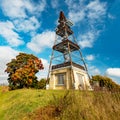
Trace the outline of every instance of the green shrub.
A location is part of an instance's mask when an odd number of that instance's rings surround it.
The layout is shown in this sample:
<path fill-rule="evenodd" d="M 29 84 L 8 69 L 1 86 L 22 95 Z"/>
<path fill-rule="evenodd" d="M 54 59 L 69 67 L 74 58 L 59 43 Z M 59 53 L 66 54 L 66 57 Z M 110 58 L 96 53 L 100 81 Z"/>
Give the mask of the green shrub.
<path fill-rule="evenodd" d="M 42 79 L 39 81 L 38 82 L 37 88 L 40 89 L 45 89 L 46 84 L 46 80 L 44 79 Z"/>
<path fill-rule="evenodd" d="M 104 87 L 109 91 L 115 92 L 119 92 L 120 90 L 120 85 L 119 85 L 112 80 L 111 78 L 104 76 L 98 75 L 94 75 L 96 76 L 92 76 L 91 84 L 92 83 L 93 85 L 94 81 L 98 81 L 99 83 L 99 85 L 101 88 Z"/>

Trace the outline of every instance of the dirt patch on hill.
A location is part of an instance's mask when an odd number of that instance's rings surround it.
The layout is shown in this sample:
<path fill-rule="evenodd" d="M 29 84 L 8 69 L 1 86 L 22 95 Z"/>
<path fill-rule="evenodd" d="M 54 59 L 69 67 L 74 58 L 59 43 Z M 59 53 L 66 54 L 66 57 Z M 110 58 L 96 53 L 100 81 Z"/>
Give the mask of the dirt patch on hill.
<path fill-rule="evenodd" d="M 29 119 L 36 120 L 57 120 L 57 119 L 60 115 L 62 111 L 63 110 L 57 107 L 53 106 L 48 105 L 50 106 L 48 106 L 41 108 L 37 109 L 35 112 L 29 115 Z"/>
<path fill-rule="evenodd" d="M 57 98 L 54 94 L 53 97 L 53 101 L 50 102 L 50 105 L 47 106 L 42 108 L 37 109 L 36 111 L 31 114 L 30 115 L 30 119 L 33 120 L 56 120 L 60 119 L 60 118 L 63 113 L 65 109 L 67 109 L 68 106 L 73 102 L 72 99 L 73 96 L 69 96 L 69 92 L 68 90 L 65 94 L 65 95 L 58 97 Z"/>

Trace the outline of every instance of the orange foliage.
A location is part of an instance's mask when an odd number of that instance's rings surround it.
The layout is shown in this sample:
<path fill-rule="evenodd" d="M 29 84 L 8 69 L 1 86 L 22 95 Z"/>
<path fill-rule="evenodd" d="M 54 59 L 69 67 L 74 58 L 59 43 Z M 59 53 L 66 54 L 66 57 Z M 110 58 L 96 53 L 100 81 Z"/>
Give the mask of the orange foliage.
<path fill-rule="evenodd" d="M 35 81 L 37 80 L 36 76 L 35 75 L 38 71 L 44 69 L 43 65 L 41 60 L 40 60 L 36 57 L 30 54 L 20 53 L 17 57 L 16 55 L 16 59 L 12 59 L 10 63 L 7 64 L 7 70 L 6 68 L 5 72 L 9 73 L 9 79 L 8 79 L 10 84 L 14 83 L 15 85 L 15 83 L 18 84 L 21 82 L 25 84 L 25 86 L 29 86 L 30 85 Z"/>

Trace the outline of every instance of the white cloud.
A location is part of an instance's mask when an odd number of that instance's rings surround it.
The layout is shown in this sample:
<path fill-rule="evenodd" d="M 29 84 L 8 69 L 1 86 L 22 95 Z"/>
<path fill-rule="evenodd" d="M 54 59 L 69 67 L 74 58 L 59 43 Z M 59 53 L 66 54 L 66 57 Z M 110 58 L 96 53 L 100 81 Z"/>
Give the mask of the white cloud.
<path fill-rule="evenodd" d="M 69 12 L 68 17 L 69 15 L 69 19 L 73 21 L 73 23 L 77 23 L 83 20 L 85 16 L 85 14 L 83 10 L 82 10 L 78 12 L 74 11 Z"/>
<path fill-rule="evenodd" d="M 84 18 L 87 18 L 89 23 L 90 22 L 91 22 L 92 19 L 95 23 L 96 21 L 94 20 L 101 20 L 104 16 L 106 13 L 106 2 L 101 2 L 98 0 L 90 1 L 87 5 L 84 0 L 78 0 L 80 1 L 76 3 L 74 0 L 66 0 L 66 3 L 68 6 L 69 11 L 68 16 L 74 23 L 77 23 L 86 19 Z"/>
<path fill-rule="evenodd" d="M 15 32 L 15 28 L 12 22 L 8 21 L 6 22 L 0 22 L 0 35 L 4 38 L 5 38 L 6 41 L 12 46 L 18 46 L 24 43 L 21 39 L 19 35 Z"/>
<path fill-rule="evenodd" d="M 109 68 L 106 70 L 106 74 L 110 76 L 119 77 L 120 77 L 120 68 Z"/>
<path fill-rule="evenodd" d="M 97 66 L 89 66 L 91 67 L 87 67 L 89 68 L 88 71 L 89 71 L 91 75 L 95 75 L 100 74 L 100 70 L 97 68 L 95 67 Z"/>
<path fill-rule="evenodd" d="M 0 54 L 0 83 L 7 83 L 7 77 L 8 77 L 7 73 L 4 72 L 6 68 L 6 64 L 11 61 L 11 59 L 15 58 L 16 55 L 18 55 L 18 51 L 15 50 L 8 46 L 0 46 L 0 50 L 2 54 Z"/>
<path fill-rule="evenodd" d="M 59 0 L 52 0 L 51 3 L 52 8 L 58 8 L 59 6 Z"/>
<path fill-rule="evenodd" d="M 111 14 L 108 14 L 108 18 L 113 19 L 117 18 Z"/>
<path fill-rule="evenodd" d="M 40 58 L 42 61 L 44 68 L 44 69 L 39 71 L 39 73 L 37 73 L 38 80 L 40 80 L 42 78 L 47 78 L 48 71 L 49 65 L 48 61 L 46 59 Z"/>
<path fill-rule="evenodd" d="M 93 41 L 83 40 L 79 42 L 80 46 L 83 48 L 87 47 L 91 48 L 93 43 Z"/>
<path fill-rule="evenodd" d="M 21 17 L 25 18 L 26 16 L 25 10 L 23 6 L 24 6 L 23 0 L 18 0 L 20 1 L 16 0 L 9 0 L 9 3 L 8 0 L 1 0 L 1 5 L 3 13 L 7 16 L 15 18 L 15 17 L 19 17 L 17 18 Z"/>
<path fill-rule="evenodd" d="M 91 1 L 87 3 L 86 2 L 85 0 L 79 0 L 79 2 L 75 2 L 74 0 L 66 0 L 65 2 L 68 6 L 68 10 L 69 10 L 68 14 L 68 18 L 71 20 L 72 20 L 76 27 L 77 26 L 83 26 L 81 25 L 86 24 L 84 25 L 88 27 L 84 27 L 84 32 L 82 32 L 78 38 L 80 38 L 81 41 L 78 43 L 80 44 L 82 48 L 89 47 L 93 47 L 93 44 L 95 40 L 96 40 L 99 35 L 99 31 L 100 33 L 101 29 L 98 29 L 102 27 L 97 28 L 96 26 L 97 26 L 101 25 L 103 28 L 102 24 L 100 23 L 102 23 L 104 18 L 105 18 L 107 11 L 107 6 L 106 2 L 101 2 L 98 0 Z"/>
<path fill-rule="evenodd" d="M 80 40 L 79 43 L 80 47 L 84 48 L 87 47 L 91 48 L 93 45 L 95 39 L 97 35 L 98 34 L 100 34 L 96 32 L 96 36 L 95 37 L 95 32 L 89 31 L 85 33 L 80 35 L 78 38 Z"/>
<path fill-rule="evenodd" d="M 46 5 L 46 1 L 44 0 L 39 1 L 41 2 L 35 3 L 34 1 L 28 0 L 8 0 L 10 1 L 6 0 L 1 0 L 1 5 L 0 5 L 4 14 L 9 17 L 12 18 L 26 18 L 28 16 L 27 13 L 28 11 L 30 15 L 31 14 L 36 14 L 40 13 L 39 14 L 44 10 Z"/>
<path fill-rule="evenodd" d="M 27 19 L 18 19 L 14 20 L 14 24 L 15 24 L 17 30 L 20 31 L 29 32 L 30 31 L 34 31 L 40 27 L 40 23 L 39 22 L 34 15 L 33 17 L 31 17 Z"/>
<path fill-rule="evenodd" d="M 40 34 L 38 34 L 31 39 L 31 43 L 30 41 L 27 45 L 28 49 L 29 48 L 33 51 L 37 52 L 37 53 L 42 51 L 43 49 L 47 47 L 48 48 L 50 48 L 52 46 L 55 39 L 55 33 L 52 31 L 46 31 Z"/>
<path fill-rule="evenodd" d="M 33 8 L 36 10 L 33 11 L 33 15 L 35 11 L 37 15 L 38 14 L 39 14 L 45 10 L 46 4 L 46 0 L 40 0 L 38 3 L 33 6 Z"/>
<path fill-rule="evenodd" d="M 91 61 L 95 59 L 95 56 L 91 54 L 92 55 L 87 55 L 86 58 L 87 60 Z"/>
<path fill-rule="evenodd" d="M 77 10 L 76 11 L 81 9 L 82 6 L 84 2 L 84 0 L 80 0 L 77 2 L 74 0 L 65 0 L 66 5 L 67 4 L 70 11 L 75 10 L 73 11 Z M 78 7 L 79 7 L 79 8 L 78 9 Z"/>
<path fill-rule="evenodd" d="M 75 24 L 83 20 L 85 16 L 85 12 L 84 9 L 85 11 L 85 6 L 84 6 L 82 1 L 77 2 L 77 3 L 73 0 L 67 0 L 65 1 L 68 6 L 69 11 L 68 14 L 68 18 L 73 21 L 73 22 L 76 26 L 78 24 Z"/>
<path fill-rule="evenodd" d="M 102 18 L 106 13 L 106 3 L 105 2 L 101 2 L 98 0 L 93 0 L 95 1 L 91 1 L 86 7 L 86 8 L 88 11 L 88 15 L 87 15 L 89 19 L 96 20 L 101 20 L 101 16 Z"/>
<path fill-rule="evenodd" d="M 4 15 L 9 17 L 12 21 L 14 24 L 16 28 L 16 30 L 25 32 L 29 32 L 33 33 L 34 31 L 40 27 L 41 23 L 42 22 L 39 22 L 37 18 L 40 17 L 41 13 L 45 10 L 46 4 L 46 0 L 41 0 L 37 2 L 36 2 L 33 0 L 8 0 L 10 1 L 6 0 L 1 0 L 1 5 L 0 3 L 1 11 L 2 9 Z"/>

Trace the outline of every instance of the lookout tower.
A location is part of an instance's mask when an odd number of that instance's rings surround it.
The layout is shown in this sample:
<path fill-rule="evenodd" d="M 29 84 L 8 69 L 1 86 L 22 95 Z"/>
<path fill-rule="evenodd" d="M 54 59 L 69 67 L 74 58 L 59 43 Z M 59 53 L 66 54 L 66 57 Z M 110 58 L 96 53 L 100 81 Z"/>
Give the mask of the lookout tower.
<path fill-rule="evenodd" d="M 90 88 L 89 80 L 89 76 L 87 68 L 81 53 L 79 45 L 78 45 L 73 33 L 71 26 L 73 25 L 72 22 L 68 21 L 64 15 L 65 14 L 61 11 L 59 16 L 58 23 L 55 33 L 56 33 L 55 40 L 54 44 L 52 48 L 52 53 L 49 68 L 48 74 L 47 78 L 49 79 L 49 88 L 52 89 L 85 89 Z"/>

